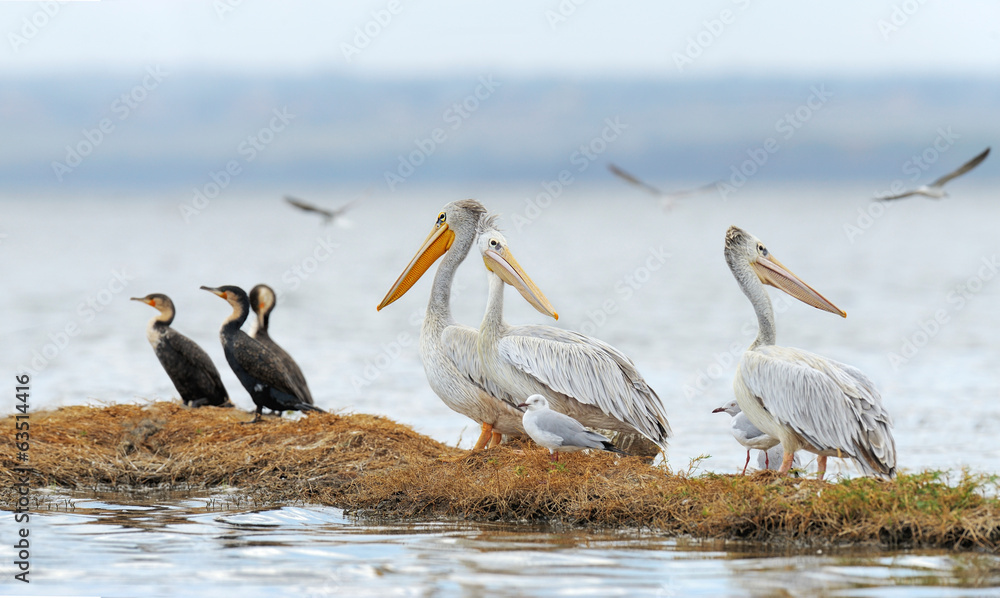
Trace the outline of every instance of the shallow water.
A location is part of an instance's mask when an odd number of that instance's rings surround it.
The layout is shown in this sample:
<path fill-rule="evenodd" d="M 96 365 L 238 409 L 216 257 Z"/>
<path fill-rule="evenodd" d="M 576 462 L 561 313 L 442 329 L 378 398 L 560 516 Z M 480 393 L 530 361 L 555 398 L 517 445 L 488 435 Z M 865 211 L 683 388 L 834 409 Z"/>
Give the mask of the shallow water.
<path fill-rule="evenodd" d="M 542 191 L 538 187 L 470 188 L 371 197 L 352 211 L 353 228 L 326 227 L 282 204 L 279 192 L 244 194 L 232 188 L 186 223 L 177 208 L 188 196 L 0 197 L 0 266 L 9 290 L 0 295 L 0 358 L 10 377 L 22 366 L 33 369 L 31 409 L 71 404 L 171 399 L 174 390 L 149 347 L 143 329 L 155 311 L 127 298 L 164 291 L 179 308 L 174 327 L 200 343 L 214 359 L 236 404 L 249 410 L 251 402 L 225 363 L 216 332 L 229 307 L 198 286 L 267 282 L 280 293 L 271 335 L 299 361 L 320 407 L 384 414 L 442 441 L 470 446 L 478 431 L 474 423 L 446 409 L 427 385 L 415 344 L 432 277 L 427 276 L 399 301 L 378 313 L 374 308 L 421 243 L 444 202 L 472 195 L 506 216 L 502 222 L 513 252 L 562 315 L 559 322 L 547 321 L 512 293 L 508 293 L 507 321 L 558 325 L 602 338 L 629 355 L 664 400 L 675 433 L 668 460 L 679 469 L 703 454 L 699 469 L 734 473 L 746 456 L 730 435 L 728 418 L 710 411 L 731 399 L 734 364 L 755 333 L 753 313 L 721 258 L 723 233 L 735 223 L 758 235 L 785 264 L 850 315 L 846 320 L 782 298 L 775 291 L 779 343 L 804 348 L 855 365 L 872 376 L 894 418 L 900 468 L 1000 471 L 1000 404 L 998 284 L 989 265 L 1000 249 L 995 230 L 1000 204 L 988 189 L 969 183 L 952 199 L 901 201 L 869 221 L 858 216 L 880 184 L 853 187 L 805 186 L 756 191 L 748 187 L 724 202 L 714 195 L 679 202 L 670 212 L 628 188 L 571 189 L 536 213 L 525 201 Z M 237 586 L 244 595 L 580 595 L 927 595 L 984 595 L 998 583 L 995 557 L 919 552 L 776 553 L 741 545 L 668 539 L 634 532 L 598 533 L 530 526 L 467 525 L 451 523 L 383 524 L 346 518 L 334 508 L 302 507 L 252 512 L 220 512 L 212 499 L 194 496 L 132 507 L 86 498 L 73 510 L 34 517 L 38 592 L 116 595 L 207 595 Z M 475 255 L 459 271 L 453 305 L 457 320 L 476 325 L 485 304 L 485 275 Z M 349 195 L 318 191 L 303 196 L 336 206 Z M 852 465 L 831 460 L 831 467 L 851 476 Z M 913 355 L 902 353 L 906 339 L 921 345 Z M 12 411 L 14 397 L 4 395 L 0 407 Z M 862 234 L 849 237 L 844 225 L 858 226 Z M 944 324 L 928 324 L 942 310 Z M 894 364 L 890 352 L 909 358 Z"/>
<path fill-rule="evenodd" d="M 447 522 L 382 523 L 351 518 L 338 509 L 311 506 L 261 510 L 218 511 L 227 498 L 192 495 L 118 504 L 99 497 L 75 497 L 73 510 L 32 515 L 32 590 L 53 594 L 120 596 L 208 596 L 237 591 L 244 597 L 284 595 L 315 596 L 702 596 L 970 596 L 999 595 L 1000 557 L 977 554 L 950 554 L 942 551 L 894 552 L 832 550 L 765 551 L 760 547 L 733 543 L 664 538 L 644 532 L 594 532 L 534 525 L 496 525 Z M 0 592 L 21 591 L 6 574 Z"/>
<path fill-rule="evenodd" d="M 33 382 L 33 407 L 172 398 L 175 392 L 145 340 L 145 324 L 156 312 L 127 298 L 160 291 L 171 295 L 179 311 L 173 327 L 200 343 L 214 359 L 235 402 L 248 410 L 252 404 L 225 362 L 216 332 L 230 308 L 199 285 L 271 283 L 281 297 L 271 320 L 271 335 L 299 361 L 320 407 L 384 414 L 445 442 L 470 446 L 479 432 L 474 423 L 445 408 L 427 384 L 415 345 L 432 278 L 427 274 L 405 297 L 378 313 L 375 308 L 430 229 L 442 204 L 472 194 L 499 213 L 513 252 L 562 315 L 558 322 L 545 319 L 511 291 L 505 304 L 508 322 L 552 324 L 600 337 L 629 355 L 664 401 L 675 433 L 669 456 L 672 464 L 684 468 L 693 457 L 712 455 L 700 467 L 729 473 L 742 466 L 744 455 L 728 433 L 728 416 L 710 411 L 731 399 L 735 363 L 756 334 L 753 312 L 722 259 L 722 237 L 733 222 L 758 235 L 786 265 L 848 313 L 847 319 L 813 309 L 774 290 L 779 344 L 804 348 L 859 367 L 875 381 L 894 420 L 900 467 L 905 469 L 944 468 L 1000 472 L 1000 412 L 999 283 L 986 265 L 1000 253 L 1000 201 L 970 181 L 949 201 L 915 200 L 894 204 L 869 222 L 859 219 L 878 183 L 867 187 L 790 187 L 758 192 L 747 188 L 723 201 L 713 194 L 679 202 L 670 212 L 629 188 L 570 189 L 537 213 L 526 204 L 541 188 L 446 190 L 368 198 L 350 216 L 353 228 L 328 227 L 280 202 L 280 193 L 245 195 L 231 189 L 186 223 L 177 206 L 188 197 L 2 198 L 0 265 L 11 291 L 0 295 L 1 363 L 40 369 Z M 478 325 L 485 303 L 485 271 L 475 255 L 459 271 L 452 305 L 458 321 Z M 908 361 L 894 364 L 891 352 L 903 358 L 906 338 L 922 345 Z M 349 196 L 316 192 L 308 198 L 335 206 Z M 844 225 L 858 226 L 862 234 L 849 238 Z M 14 397 L 3 396 L 1 406 L 10 411 Z"/>

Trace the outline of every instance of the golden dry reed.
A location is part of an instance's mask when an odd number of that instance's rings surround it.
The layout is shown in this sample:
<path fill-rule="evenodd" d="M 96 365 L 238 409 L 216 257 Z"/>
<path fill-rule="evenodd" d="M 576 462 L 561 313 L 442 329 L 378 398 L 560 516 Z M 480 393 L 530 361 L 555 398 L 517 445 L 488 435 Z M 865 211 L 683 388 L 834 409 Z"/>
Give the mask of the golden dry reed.
<path fill-rule="evenodd" d="M 478 521 L 555 522 L 589 526 L 642 528 L 673 534 L 804 545 L 863 544 L 891 547 L 938 547 L 997 551 L 1000 546 L 1000 503 L 996 498 L 997 478 L 963 473 L 950 483 L 941 472 L 906 473 L 891 483 L 863 478 L 830 483 L 812 479 L 778 478 L 770 471 L 747 476 L 679 473 L 606 453 L 563 455 L 561 464 L 550 464 L 547 451 L 529 444 L 505 446 L 474 454 L 448 447 L 386 418 L 368 415 L 312 414 L 297 421 L 273 418 L 256 425 L 242 425 L 251 415 L 237 410 L 213 408 L 188 409 L 174 403 L 68 408 L 31 414 L 31 447 L 32 485 L 77 488 L 197 487 L 236 486 L 276 504 L 302 502 L 335 506 L 368 516 L 399 518 L 459 518 Z M 14 484 L 15 450 L 12 443 L 0 443 L 0 482 L 6 490 Z M 3 491 L 4 508 L 11 508 L 13 494 Z"/>

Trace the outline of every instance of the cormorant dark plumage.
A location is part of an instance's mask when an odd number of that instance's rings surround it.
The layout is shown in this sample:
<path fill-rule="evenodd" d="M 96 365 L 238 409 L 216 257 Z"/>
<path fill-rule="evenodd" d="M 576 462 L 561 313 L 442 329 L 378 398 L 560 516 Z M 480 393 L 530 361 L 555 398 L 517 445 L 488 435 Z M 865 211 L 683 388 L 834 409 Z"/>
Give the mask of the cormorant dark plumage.
<path fill-rule="evenodd" d="M 269 321 L 269 315 L 276 305 L 276 296 L 273 290 L 268 285 L 258 284 L 250 291 L 249 300 L 251 308 L 257 316 L 257 327 L 251 336 L 269 347 L 281 361 L 298 387 L 298 393 L 308 404 L 314 404 L 312 397 L 305 378 L 301 370 L 292 357 L 270 338 L 268 331 Z"/>
<path fill-rule="evenodd" d="M 220 337 L 228 363 L 250 395 L 256 406 L 253 423 L 260 421 L 262 409 L 266 407 L 275 411 L 294 410 L 324 412 L 309 403 L 296 390 L 296 386 L 287 370 L 276 355 L 268 346 L 244 333 L 240 328 L 249 315 L 249 300 L 245 291 L 235 286 L 223 286 L 218 288 L 200 287 L 227 300 L 233 308 L 233 312 L 224 322 L 220 330 Z"/>
<path fill-rule="evenodd" d="M 193 341 L 170 327 L 175 315 L 175 309 L 172 300 L 164 294 L 154 293 L 141 298 L 135 297 L 130 299 L 145 303 L 157 309 L 161 313 L 150 321 L 147 330 L 147 337 L 158 359 L 179 393 L 184 404 L 191 407 L 230 405 L 228 395 L 217 369 L 206 352 Z"/>
<path fill-rule="evenodd" d="M 271 312 L 277 303 L 273 289 L 265 284 L 259 284 L 250 290 L 250 307 L 257 316 L 257 327 L 252 336 L 269 347 L 280 360 L 297 386 L 298 395 L 311 405 L 313 405 L 312 394 L 309 390 L 309 386 L 306 382 L 306 378 L 299 366 L 291 356 L 275 342 L 271 338 L 267 331 L 267 326 L 271 319 Z"/>

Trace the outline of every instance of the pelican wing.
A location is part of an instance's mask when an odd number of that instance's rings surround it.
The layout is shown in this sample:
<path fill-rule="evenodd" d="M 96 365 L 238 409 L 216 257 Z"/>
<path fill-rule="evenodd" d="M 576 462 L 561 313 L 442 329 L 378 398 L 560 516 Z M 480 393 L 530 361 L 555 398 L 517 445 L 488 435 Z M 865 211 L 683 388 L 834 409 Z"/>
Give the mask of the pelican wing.
<path fill-rule="evenodd" d="M 960 176 L 966 173 L 974 168 L 984 161 L 990 152 L 990 148 L 989 147 L 954 171 L 943 176 L 931 183 L 930 187 L 938 187 L 942 186 L 951 180 Z"/>
<path fill-rule="evenodd" d="M 478 354 L 478 330 L 464 325 L 453 324 L 445 328 L 442 334 L 442 344 L 447 355 L 460 373 L 472 383 L 477 386 L 487 394 L 508 404 L 515 409 L 524 400 L 503 391 L 499 386 L 487 379 Z"/>
<path fill-rule="evenodd" d="M 546 326 L 521 326 L 512 328 L 499 342 L 498 351 L 500 358 L 554 391 L 573 398 L 582 403 L 596 406 L 606 413 L 633 426 L 651 439 L 662 441 L 671 435 L 665 410 L 658 396 L 647 384 L 630 359 L 611 346 L 582 334 Z"/>
<path fill-rule="evenodd" d="M 856 368 L 801 350 L 774 346 L 764 346 L 748 352 L 740 365 L 740 373 L 744 382 L 772 416 L 790 427 L 815 449 L 832 453 L 839 451 L 853 458 L 867 475 L 891 476 L 895 471 L 896 460 L 891 418 L 882 405 L 881 397 L 871 381 Z"/>

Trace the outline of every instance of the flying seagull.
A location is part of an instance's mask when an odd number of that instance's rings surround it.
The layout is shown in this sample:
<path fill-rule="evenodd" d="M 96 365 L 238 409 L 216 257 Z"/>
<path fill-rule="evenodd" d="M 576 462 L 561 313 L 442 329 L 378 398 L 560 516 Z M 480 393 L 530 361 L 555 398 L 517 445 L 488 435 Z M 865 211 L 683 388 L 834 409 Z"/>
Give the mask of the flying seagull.
<path fill-rule="evenodd" d="M 525 402 L 518 405 L 519 408 L 527 408 L 523 418 L 524 429 L 536 443 L 548 449 L 550 453 L 550 460 L 557 461 L 559 452 L 573 452 L 585 449 L 597 449 L 620 454 L 628 454 L 613 445 L 609 439 L 602 435 L 586 429 L 580 422 L 569 416 L 551 409 L 546 398 L 541 395 L 536 394 L 527 398 Z"/>
<path fill-rule="evenodd" d="M 925 185 L 913 190 L 896 195 L 876 198 L 883 201 L 894 200 L 909 197 L 915 195 L 922 195 L 934 199 L 940 199 L 948 196 L 948 193 L 944 191 L 943 186 L 948 182 L 968 172 L 973 169 L 986 159 L 990 151 L 990 147 L 987 147 L 984 151 L 964 164 L 960 167 L 952 172 L 941 177 L 934 181 L 929 185 Z"/>
<path fill-rule="evenodd" d="M 295 197 L 289 195 L 285 195 L 284 200 L 291 205 L 306 212 L 316 213 L 322 216 L 324 225 L 336 221 L 344 221 L 343 216 L 347 210 L 357 203 L 358 199 L 353 200 L 334 210 L 325 209 L 309 203 Z"/>
<path fill-rule="evenodd" d="M 642 189 L 655 196 L 661 198 L 661 205 L 666 209 L 671 209 L 674 199 L 706 192 L 716 187 L 716 181 L 703 186 L 693 189 L 671 192 L 667 192 L 663 191 L 658 188 L 643 181 L 612 163 L 608 163 L 608 168 L 612 173 L 627 182 Z"/>

